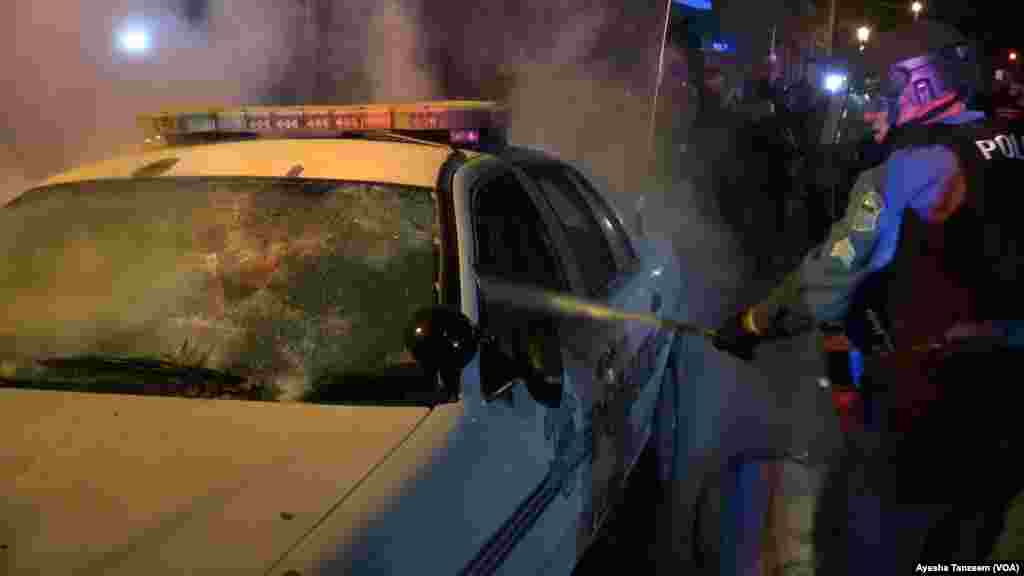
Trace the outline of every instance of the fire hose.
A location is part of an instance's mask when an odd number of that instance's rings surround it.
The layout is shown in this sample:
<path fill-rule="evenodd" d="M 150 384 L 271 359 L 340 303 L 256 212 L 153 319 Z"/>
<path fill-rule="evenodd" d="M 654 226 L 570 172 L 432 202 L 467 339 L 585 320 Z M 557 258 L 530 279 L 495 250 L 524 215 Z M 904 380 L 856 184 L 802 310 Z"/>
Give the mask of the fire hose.
<path fill-rule="evenodd" d="M 652 313 L 632 312 L 612 307 L 563 293 L 546 290 L 534 287 L 481 278 L 480 287 L 487 299 L 513 306 L 565 317 L 575 317 L 607 322 L 637 322 L 673 331 L 680 334 L 694 334 L 710 340 L 715 339 L 716 331 L 699 325 L 658 316 Z"/>

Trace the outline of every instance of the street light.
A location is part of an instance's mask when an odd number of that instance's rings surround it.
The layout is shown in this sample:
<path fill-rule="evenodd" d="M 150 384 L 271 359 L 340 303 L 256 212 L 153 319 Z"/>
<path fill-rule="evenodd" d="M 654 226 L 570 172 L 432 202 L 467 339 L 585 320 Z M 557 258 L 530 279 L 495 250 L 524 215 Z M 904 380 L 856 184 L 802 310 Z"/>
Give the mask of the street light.
<path fill-rule="evenodd" d="M 869 41 L 871 31 L 869 27 L 865 26 L 862 26 L 857 29 L 857 37 L 860 44 L 860 51 L 864 52 L 865 44 Z"/>
<path fill-rule="evenodd" d="M 827 91 L 834 94 L 837 93 L 845 86 L 847 79 L 845 75 L 837 73 L 831 73 L 826 76 L 825 81 L 825 87 Z"/>
<path fill-rule="evenodd" d="M 141 54 L 148 51 L 150 44 L 149 34 L 144 30 L 135 28 L 121 30 L 118 34 L 118 45 L 123 52 L 133 54 Z"/>
<path fill-rule="evenodd" d="M 918 19 L 920 13 L 923 9 L 923 4 L 919 1 L 914 1 L 911 5 L 911 9 L 913 13 L 915 21 Z"/>

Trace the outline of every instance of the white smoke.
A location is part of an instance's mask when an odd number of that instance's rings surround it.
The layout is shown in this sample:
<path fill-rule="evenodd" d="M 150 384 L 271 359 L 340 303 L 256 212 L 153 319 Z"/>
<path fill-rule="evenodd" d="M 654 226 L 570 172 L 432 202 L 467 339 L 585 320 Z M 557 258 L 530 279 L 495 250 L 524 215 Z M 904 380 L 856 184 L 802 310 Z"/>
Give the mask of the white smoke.
<path fill-rule="evenodd" d="M 9 26 L 0 54 L 5 71 L 5 89 L 0 92 L 0 177 L 4 197 L 43 177 L 76 164 L 116 154 L 141 137 L 134 120 L 138 114 L 169 107 L 226 105 L 291 99 L 342 102 L 405 101 L 443 97 L 474 97 L 471 87 L 456 95 L 445 91 L 450 70 L 478 85 L 503 74 L 510 77 L 511 137 L 514 143 L 541 148 L 586 167 L 624 213 L 630 213 L 643 193 L 651 223 L 667 235 L 676 235 L 679 247 L 723 244 L 719 230 L 697 214 L 691 189 L 651 167 L 648 129 L 664 6 L 655 0 L 628 5 L 582 0 L 551 3 L 498 0 L 484 4 L 457 0 L 442 5 L 420 0 L 339 3 L 314 0 L 284 3 L 271 0 L 211 0 L 205 24 L 187 23 L 167 0 L 95 0 L 87 3 L 41 0 L 7 3 L 10 14 L 0 26 Z M 145 56 L 129 57 L 115 50 L 115 34 L 129 21 L 149 29 L 152 50 Z M 666 165 L 679 161 L 677 152 L 660 145 L 654 149 Z M 706 262 L 709 273 L 721 270 L 721 258 Z M 687 113 L 684 105 L 671 112 Z"/>
<path fill-rule="evenodd" d="M 728 307 L 726 291 L 740 284 L 744 273 L 735 240 L 707 207 L 706 191 L 694 188 L 692 175 L 678 168 L 684 158 L 678 142 L 666 136 L 668 126 L 686 126 L 686 118 L 693 118 L 696 101 L 683 99 L 678 85 L 682 80 L 665 72 L 658 99 L 657 132 L 652 139 L 650 126 L 664 11 L 663 3 L 640 3 L 616 12 L 610 4 L 562 3 L 560 8 L 537 9 L 531 26 L 520 36 L 514 32 L 504 36 L 508 43 L 498 48 L 504 64 L 513 68 L 514 84 L 508 99 L 511 108 L 510 139 L 517 144 L 541 148 L 584 167 L 627 219 L 631 219 L 641 198 L 645 229 L 654 241 L 669 245 L 683 261 L 686 283 L 693 291 L 683 297 L 699 303 L 703 309 L 686 312 L 708 322 L 720 307 Z M 681 52 L 667 50 L 666 69 L 686 57 Z M 490 27 L 479 19 L 475 24 L 484 30 Z M 533 48 L 520 49 L 519 42 Z"/>
<path fill-rule="evenodd" d="M 439 86 L 428 59 L 430 53 L 422 24 L 421 4 L 398 0 L 382 0 L 374 3 L 369 22 L 366 54 L 365 71 L 368 79 L 370 101 L 377 102 L 424 100 L 435 99 L 440 95 Z"/>
<path fill-rule="evenodd" d="M 7 85 L 0 95 L 0 106 L 7 134 L 0 148 L 4 194 L 9 196 L 16 187 L 72 166 L 110 156 L 138 143 L 141 134 L 136 124 L 136 115 L 169 107 L 226 105 L 265 101 L 280 78 L 287 73 L 294 46 L 302 30 L 303 14 L 299 4 L 285 4 L 268 0 L 221 0 L 211 4 L 207 22 L 197 25 L 184 21 L 169 3 L 152 0 L 91 0 L 85 3 L 60 0 L 6 3 L 13 13 L 3 18 L 10 31 L 0 52 Z M 118 51 L 117 35 L 127 24 L 148 31 L 151 47 L 146 54 L 130 55 Z"/>

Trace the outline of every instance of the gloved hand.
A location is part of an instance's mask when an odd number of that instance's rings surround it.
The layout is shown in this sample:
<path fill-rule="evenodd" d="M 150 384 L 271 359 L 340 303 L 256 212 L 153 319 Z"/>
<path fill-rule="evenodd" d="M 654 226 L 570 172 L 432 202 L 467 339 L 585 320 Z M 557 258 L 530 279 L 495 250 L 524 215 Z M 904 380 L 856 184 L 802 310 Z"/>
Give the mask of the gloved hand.
<path fill-rule="evenodd" d="M 745 317 L 750 311 L 749 309 L 743 311 L 727 320 L 715 333 L 712 343 L 718 349 L 747 362 L 753 361 L 756 346 L 761 342 L 762 338 L 750 329 L 749 322 Z"/>

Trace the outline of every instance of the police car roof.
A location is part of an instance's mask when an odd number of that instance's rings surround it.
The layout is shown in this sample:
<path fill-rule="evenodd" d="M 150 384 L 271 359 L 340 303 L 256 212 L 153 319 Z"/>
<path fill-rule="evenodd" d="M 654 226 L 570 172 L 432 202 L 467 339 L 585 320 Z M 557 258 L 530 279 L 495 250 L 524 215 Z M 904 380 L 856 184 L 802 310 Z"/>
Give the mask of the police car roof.
<path fill-rule="evenodd" d="M 105 179 L 125 179 L 135 177 L 140 169 L 170 160 L 168 169 L 154 176 L 163 178 L 184 177 L 284 177 L 300 166 L 299 178 L 377 182 L 434 188 L 441 167 L 451 152 L 449 147 L 414 143 L 349 139 L 256 139 L 187 146 L 169 146 L 137 154 L 122 156 L 83 166 L 58 174 L 43 182 L 44 186 L 79 181 Z M 470 157 L 479 153 L 463 150 Z"/>

